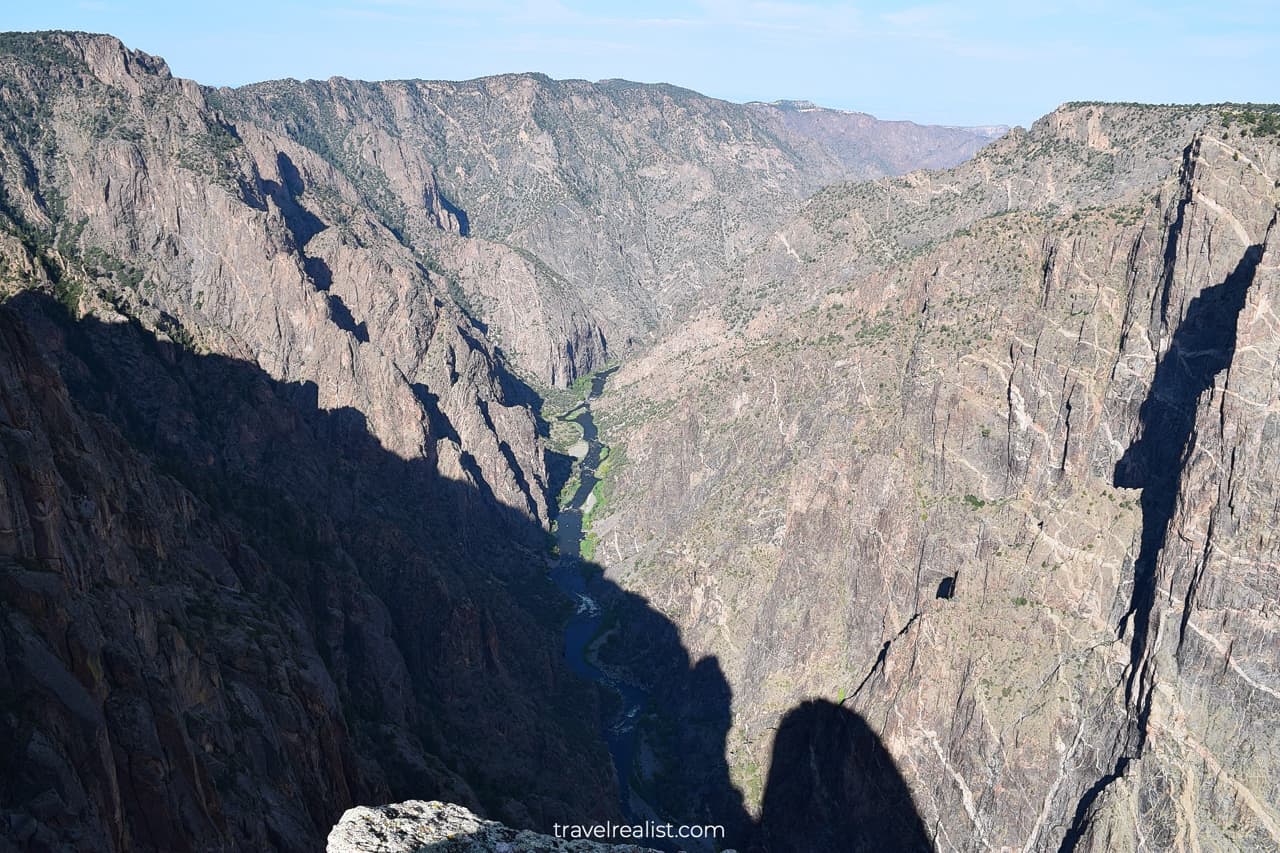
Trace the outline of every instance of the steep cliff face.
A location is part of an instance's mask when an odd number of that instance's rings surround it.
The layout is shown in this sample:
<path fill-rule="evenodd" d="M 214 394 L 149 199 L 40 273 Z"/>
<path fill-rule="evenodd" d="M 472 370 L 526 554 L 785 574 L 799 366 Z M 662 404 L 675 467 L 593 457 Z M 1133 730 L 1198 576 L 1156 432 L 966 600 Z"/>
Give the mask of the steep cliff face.
<path fill-rule="evenodd" d="M 683 317 L 685 309 L 812 191 L 833 180 L 894 174 L 924 165 L 958 163 L 990 140 L 967 130 L 916 126 L 906 139 L 900 125 L 862 116 L 856 133 L 789 123 L 783 111 L 726 103 L 678 88 L 613 81 L 559 81 L 526 73 L 463 82 L 278 81 L 215 93 L 224 107 L 307 145 L 343 171 L 409 242 L 445 268 L 520 366 L 546 383 L 562 384 L 602 364 L 608 352 L 625 356 L 651 341 L 655 331 Z"/>
<path fill-rule="evenodd" d="M 859 712 L 884 738 L 939 849 L 1269 849 L 1277 843 L 1275 613 L 1273 454 L 1276 389 L 1273 299 L 1280 149 L 1275 138 L 1253 134 L 1238 110 L 1069 105 L 952 170 L 821 191 L 748 262 L 721 299 L 619 374 L 597 408 L 606 440 L 623 451 L 594 524 L 597 560 L 677 622 L 692 656 L 717 656 L 734 694 L 728 749 L 733 777 L 757 809 L 776 721 L 804 696 L 828 696 Z"/>
<path fill-rule="evenodd" d="M 527 390 L 506 374 L 491 344 L 412 253 L 363 207 L 345 178 L 309 151 L 248 124 L 230 125 L 195 84 L 171 78 L 162 62 L 105 37 L 43 33 L 0 40 L 0 107 L 5 115 L 0 281 L 9 300 L 0 315 L 0 491 L 0 575 L 5 603 L 0 633 L 0 695 L 6 769 L 0 789 L 6 836 L 27 849 L 314 849 L 345 807 L 415 795 L 446 796 L 523 827 L 617 811 L 611 765 L 596 730 L 595 696 L 563 667 L 556 627 L 561 604 L 545 579 L 546 470 Z M 535 779 L 548 765 L 566 769 L 548 788 Z"/>
<path fill-rule="evenodd" d="M 50 241 L 37 254 L 64 280 L 63 297 L 77 310 L 91 306 L 101 290 L 130 313 L 182 334 L 203 350 L 254 360 L 276 380 L 314 382 L 321 408 L 358 408 L 385 447 L 405 458 L 432 457 L 444 473 L 493 491 L 501 501 L 545 520 L 545 500 L 533 480 L 545 480 L 531 411 L 503 396 L 496 359 L 483 335 L 450 300 L 444 286 L 368 211 L 341 174 L 307 150 L 248 125 L 234 126 L 209 107 L 199 86 L 170 77 L 162 60 L 129 51 L 109 36 L 40 35 L 12 38 L 13 51 L 5 56 L 4 104 L 14 126 L 5 143 L 4 186 L 12 220 Z"/>
<path fill-rule="evenodd" d="M 1150 342 L 1121 344 L 1121 359 L 1157 359 L 1128 446 L 1115 467 L 1114 482 L 1120 486 L 1141 489 L 1141 533 L 1133 547 L 1132 591 L 1120 625 L 1130 655 L 1122 683 L 1130 728 L 1103 754 L 1115 762 L 1079 802 L 1068 838 L 1082 849 L 1137 849 L 1138 844 L 1264 850 L 1280 845 L 1280 785 L 1274 758 L 1280 746 L 1274 723 L 1280 713 L 1276 652 L 1280 618 L 1275 605 L 1278 559 L 1272 534 L 1278 508 L 1273 460 L 1277 451 L 1277 382 L 1280 372 L 1272 303 L 1280 291 L 1277 217 L 1280 158 L 1275 146 L 1205 135 L 1192 142 L 1180 174 L 1180 197 L 1170 214 L 1166 261 L 1157 295 L 1163 333 Z"/>
<path fill-rule="evenodd" d="M 382 448 L 353 409 L 317 409 L 314 386 L 276 382 L 253 365 L 221 357 L 192 355 L 126 322 L 71 321 L 53 300 L 30 293 L 12 299 L 3 314 L 3 583 L 5 603 L 0 683 L 7 768 L 1 792 L 11 835 L 27 849 L 312 849 L 345 807 L 429 790 L 526 826 L 614 810 L 607 756 L 593 737 L 593 698 L 563 669 L 551 628 L 556 605 L 542 581 L 537 555 L 521 548 L 522 521 L 494 519 L 490 499 Z M 547 763 L 576 768 L 547 788 L 535 781 Z"/>

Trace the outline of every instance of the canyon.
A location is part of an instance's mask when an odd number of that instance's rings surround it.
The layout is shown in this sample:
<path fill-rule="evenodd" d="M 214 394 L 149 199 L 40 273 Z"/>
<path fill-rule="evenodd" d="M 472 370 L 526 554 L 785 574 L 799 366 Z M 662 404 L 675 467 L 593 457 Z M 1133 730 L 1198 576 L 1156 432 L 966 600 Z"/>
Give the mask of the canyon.
<path fill-rule="evenodd" d="M 727 827 L 727 842 L 742 850 L 1272 850 L 1280 843 L 1280 335 L 1276 331 L 1280 143 L 1268 105 L 1154 106 L 1071 102 L 1026 128 L 944 128 L 878 120 L 801 102 L 731 104 L 673 86 L 550 79 L 536 73 L 470 81 L 271 81 L 234 89 L 202 87 L 107 35 L 37 33 L 0 35 L 0 850 L 316 850 L 352 806 L 383 807 L 390 819 L 441 814 L 475 836 L 471 850 L 514 841 L 522 829 L 650 818 Z M 383 819 L 368 808 L 343 819 L 358 828 Z"/>

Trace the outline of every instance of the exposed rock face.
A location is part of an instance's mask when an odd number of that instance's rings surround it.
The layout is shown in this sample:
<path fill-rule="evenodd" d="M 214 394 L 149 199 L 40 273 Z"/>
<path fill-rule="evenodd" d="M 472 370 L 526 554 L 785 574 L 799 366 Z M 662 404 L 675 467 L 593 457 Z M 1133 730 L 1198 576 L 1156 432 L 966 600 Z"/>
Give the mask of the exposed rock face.
<path fill-rule="evenodd" d="M 550 482 L 531 390 L 509 372 L 506 356 L 547 383 L 564 384 L 655 329 L 821 182 L 847 172 L 837 155 L 742 108 L 669 88 L 506 77 L 464 84 L 273 84 L 217 93 L 171 76 L 164 62 L 104 36 L 53 32 L 0 37 L 0 285 L 9 302 L 0 315 L 0 457 L 1 731 L 8 764 L 0 795 L 7 833 L 26 849 L 311 849 L 346 806 L 426 795 L 444 796 L 523 827 L 618 817 L 617 782 L 598 730 L 597 696 L 564 668 L 557 628 L 563 607 L 544 577 Z"/>
<path fill-rule="evenodd" d="M 595 695 L 563 667 L 556 625 L 561 604 L 545 579 L 546 476 L 535 413 L 484 335 L 329 165 L 302 147 L 247 124 L 228 125 L 194 84 L 172 79 L 162 63 L 106 37 L 47 34 L 4 38 L 0 59 L 3 288 L 12 297 L 0 315 L 0 579 L 5 603 L 0 621 L 0 735 L 6 762 L 0 793 L 4 837 L 33 850 L 315 849 L 345 807 L 418 795 L 443 796 L 524 826 L 617 814 L 612 768 L 596 730 Z M 536 779 L 548 765 L 565 769 L 549 786 Z"/>
<path fill-rule="evenodd" d="M 327 853 L 653 853 L 649 849 L 631 845 L 612 845 L 580 840 L 568 840 L 526 831 L 515 830 L 496 822 L 483 820 L 461 806 L 438 802 L 409 801 L 375 808 L 358 807 L 347 811 L 328 837 Z"/>
<path fill-rule="evenodd" d="M 624 450 L 626 463 L 614 467 L 611 504 L 596 513 L 597 560 L 678 623 L 691 656 L 717 659 L 733 692 L 729 768 L 752 810 L 759 808 L 776 722 L 804 696 L 841 697 L 884 737 L 938 849 L 1273 849 L 1280 841 L 1278 642 L 1275 455 L 1277 451 L 1276 212 L 1280 194 L 1280 147 L 1219 110 L 1068 105 L 1025 131 L 1016 131 L 955 170 L 820 191 L 748 261 L 718 301 L 619 374 L 597 408 L 606 441 Z"/>
<path fill-rule="evenodd" d="M 87 279 L 67 297 L 92 301 L 102 287 L 129 312 L 179 330 L 207 350 L 254 360 L 276 380 L 315 383 L 318 405 L 326 409 L 358 408 L 385 447 L 404 458 L 433 457 L 448 476 L 465 477 L 533 517 L 546 518 L 545 500 L 533 480 L 544 479 L 531 411 L 504 398 L 492 349 L 418 260 L 368 211 L 341 174 L 307 150 L 248 125 L 232 126 L 209 107 L 199 86 L 169 77 L 162 61 L 130 51 L 109 37 L 29 36 L 49 58 L 7 57 L 6 107 L 17 119 L 5 156 L 5 189 L 14 220 L 57 233 L 47 257 L 70 280 Z M 117 80 L 130 68 L 135 72 L 128 87 Z"/>
<path fill-rule="evenodd" d="M 503 522 L 473 489 L 393 456 L 368 437 L 355 411 L 322 412 L 306 386 L 281 384 L 241 362 L 184 353 L 124 324 L 69 325 L 53 307 L 21 297 L 4 316 L 3 394 L 3 660 L 5 778 L 2 798 L 15 838 L 34 849 L 309 849 L 352 801 L 383 802 L 406 792 L 435 792 L 524 825 L 615 812 L 610 764 L 594 732 L 594 698 L 561 667 L 551 596 L 518 515 Z M 545 787 L 538 779 L 547 765 L 567 768 Z"/>
<path fill-rule="evenodd" d="M 507 367 L 561 385 L 619 353 L 634 354 L 597 407 L 613 467 L 592 513 L 596 557 L 625 588 L 612 598 L 622 618 L 592 644 L 601 665 L 647 680 L 654 706 L 637 750 L 635 787 L 676 820 L 724 823 L 768 849 L 882 848 L 887 824 L 913 849 L 1271 849 L 1280 844 L 1280 614 L 1275 607 L 1280 338 L 1276 326 L 1280 146 L 1220 109 L 1071 105 L 998 141 L 958 168 L 811 191 L 831 179 L 899 168 L 904 137 L 932 164 L 959 159 L 978 138 L 897 128 L 874 157 L 836 144 L 862 118 L 790 105 L 732 106 L 672 88 L 509 76 L 465 83 L 276 83 L 213 93 L 105 36 L 49 34 L 0 38 L 0 284 L 9 299 L 0 314 L 0 724 L 2 837 L 28 849 L 312 849 L 349 805 L 437 795 L 521 827 L 617 818 L 617 780 L 599 734 L 597 697 L 563 665 L 558 601 L 543 575 L 551 482 L 530 390 Z M 516 844 L 506 831 L 444 806 L 403 806 L 410 818 Z M 361 812 L 356 825 L 373 830 L 398 817 Z"/>
<path fill-rule="evenodd" d="M 896 174 L 926 165 L 955 165 L 991 140 L 988 136 L 961 129 L 923 127 L 842 114 L 822 125 L 797 120 L 786 110 L 726 103 L 678 88 L 615 81 L 559 81 L 525 73 L 464 82 L 406 81 L 367 83 L 334 78 L 326 82 L 276 81 L 215 93 L 224 107 L 308 146 L 342 171 L 413 246 L 447 270 L 519 365 L 545 382 L 558 385 L 651 341 L 655 331 L 685 317 L 685 309 L 813 191 L 834 180 Z"/>

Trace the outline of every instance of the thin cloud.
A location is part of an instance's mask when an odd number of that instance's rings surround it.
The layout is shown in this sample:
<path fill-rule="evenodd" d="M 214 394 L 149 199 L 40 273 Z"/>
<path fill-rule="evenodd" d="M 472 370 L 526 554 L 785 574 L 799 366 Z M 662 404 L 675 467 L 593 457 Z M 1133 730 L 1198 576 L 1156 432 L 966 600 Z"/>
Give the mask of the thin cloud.
<path fill-rule="evenodd" d="M 409 16 L 365 7 L 329 7 L 317 11 L 324 17 L 353 20 L 363 20 L 396 23 L 409 23 L 414 19 Z"/>
<path fill-rule="evenodd" d="M 666 18 L 616 18 L 602 19 L 603 22 L 648 27 L 696 27 L 703 26 L 705 22 L 692 18 L 668 17 Z"/>
<path fill-rule="evenodd" d="M 895 27 L 906 29 L 933 28 L 942 27 L 954 20 L 956 14 L 953 7 L 940 5 L 924 5 L 911 7 L 892 12 L 885 12 L 879 16 L 882 21 Z"/>
<path fill-rule="evenodd" d="M 758 30 L 771 30 L 825 37 L 846 36 L 861 31 L 862 15 L 857 7 L 848 3 L 822 4 L 789 2 L 768 2 L 764 0 L 700 0 L 697 4 L 706 16 L 719 25 Z"/>
<path fill-rule="evenodd" d="M 1183 45 L 1187 53 L 1205 59 L 1229 59 L 1236 60 L 1263 55 L 1275 51 L 1279 46 L 1276 39 L 1263 36 L 1241 35 L 1226 35 L 1222 36 L 1192 36 L 1185 39 Z"/>

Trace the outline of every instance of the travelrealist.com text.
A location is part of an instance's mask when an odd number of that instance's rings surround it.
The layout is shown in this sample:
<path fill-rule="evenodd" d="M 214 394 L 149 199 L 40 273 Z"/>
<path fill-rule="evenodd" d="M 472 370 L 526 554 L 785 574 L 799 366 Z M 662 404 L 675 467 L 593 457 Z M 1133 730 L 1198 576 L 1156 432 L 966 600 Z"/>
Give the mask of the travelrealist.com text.
<path fill-rule="evenodd" d="M 611 822 L 589 825 L 553 824 L 553 835 L 558 838 L 573 840 L 652 839 L 724 839 L 726 830 L 720 825 L 678 825 L 646 821 L 641 824 L 615 824 Z"/>

